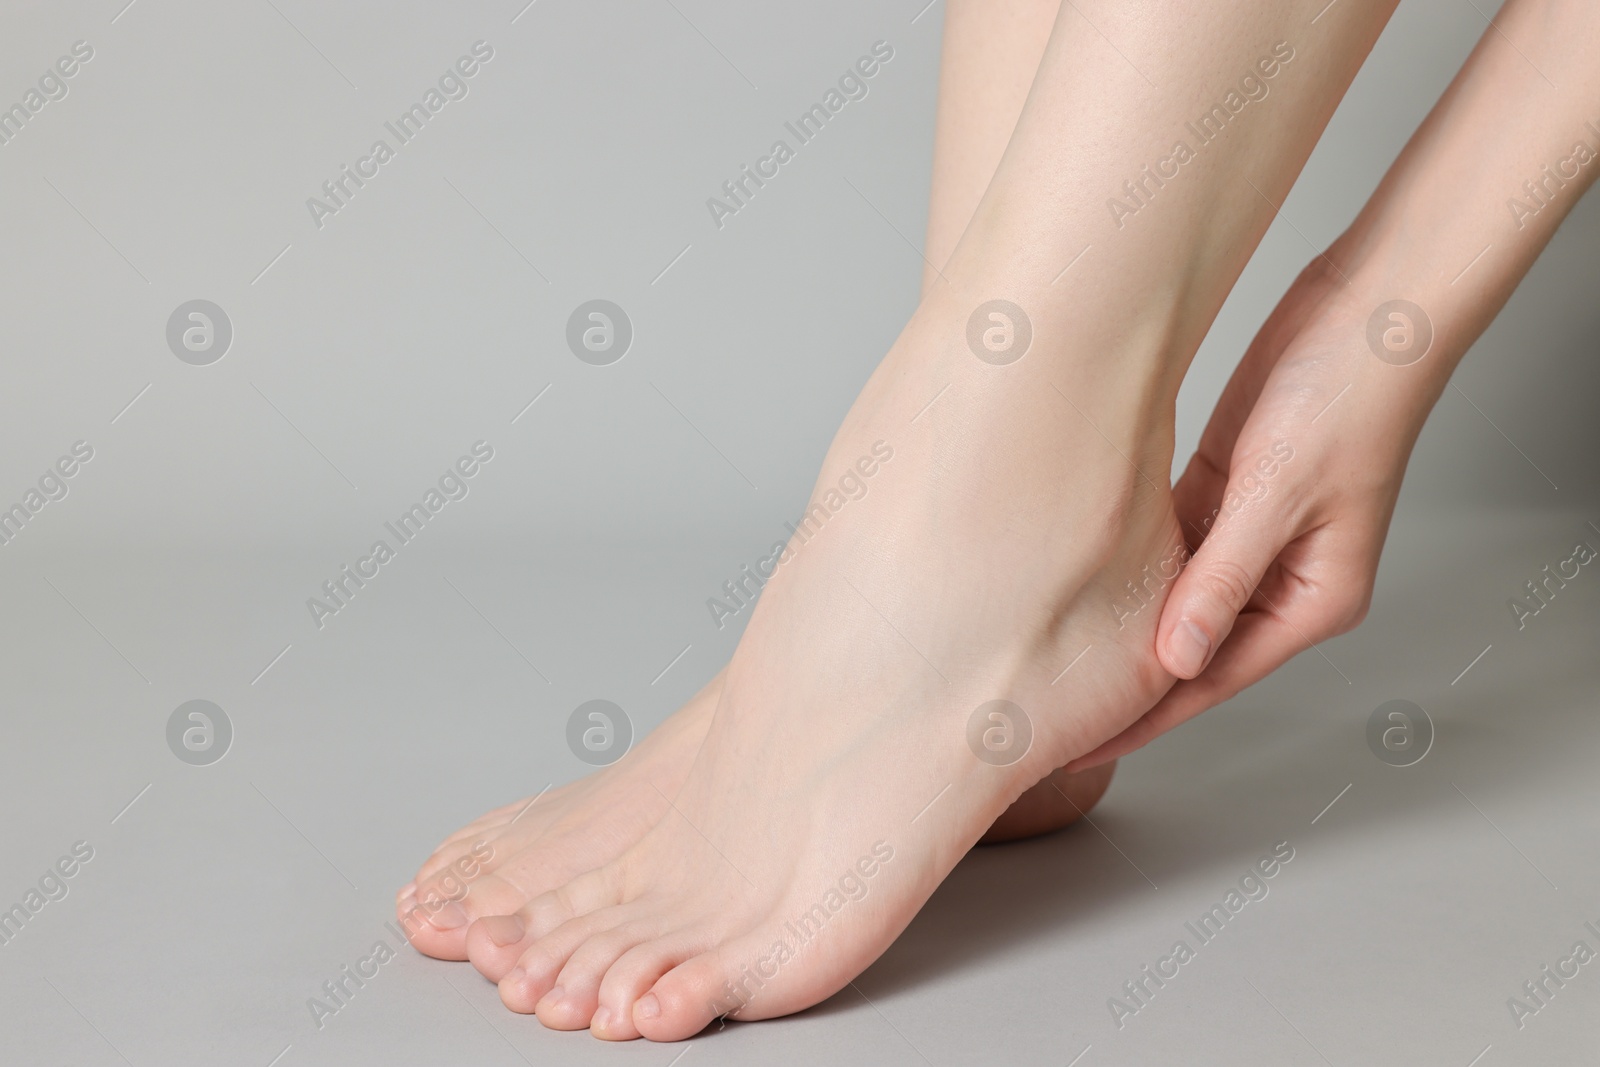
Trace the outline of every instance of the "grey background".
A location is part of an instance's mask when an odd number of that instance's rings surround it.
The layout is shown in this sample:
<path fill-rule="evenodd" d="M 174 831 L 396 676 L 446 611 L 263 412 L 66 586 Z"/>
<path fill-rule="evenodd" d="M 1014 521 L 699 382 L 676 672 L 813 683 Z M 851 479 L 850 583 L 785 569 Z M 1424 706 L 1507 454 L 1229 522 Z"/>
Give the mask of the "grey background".
<path fill-rule="evenodd" d="M 404 953 L 319 1032 L 304 1001 L 381 936 L 393 894 L 440 837 L 487 808 L 584 772 L 562 741 L 567 714 L 584 699 L 615 699 L 647 731 L 717 670 L 738 634 L 711 627 L 703 602 L 799 510 L 834 426 L 914 305 L 925 211 L 942 5 L 836 1 L 753 10 L 726 2 L 344 3 L 10 3 L 0 41 L 0 101 L 12 102 L 80 38 L 96 56 L 1 154 L 0 497 L 8 506 L 80 438 L 96 456 L 0 556 L 6 742 L 0 745 L 0 904 L 10 905 L 78 839 L 96 856 L 0 955 L 6 1061 L 87 1063 L 672 1062 L 682 1049 L 607 1046 L 506 1013 L 474 972 Z M 695 1039 L 694 1062 L 1031 1063 L 1470 1063 L 1565 1063 L 1593 1044 L 1600 983 L 1589 966 L 1519 1032 L 1504 1001 L 1600 921 L 1594 781 L 1597 597 L 1589 570 L 1519 634 L 1504 602 L 1598 522 L 1595 305 L 1600 210 L 1587 199 L 1461 369 L 1418 446 L 1368 623 L 1126 762 L 1092 826 L 970 857 L 860 986 L 811 1013 Z M 1395 16 L 1201 351 L 1179 404 L 1180 465 L 1236 358 L 1295 271 L 1342 229 L 1484 28 L 1489 5 L 1410 0 Z M 1228 931 L 1120 1032 L 1105 1002 L 1280 839 L 1298 856 Z M 304 603 L 479 438 L 497 455 L 431 526 L 320 632 Z M 719 232 L 704 203 L 879 38 L 896 54 L 856 101 Z M 316 229 L 304 203 L 479 38 L 496 56 L 340 213 Z M 1365 750 L 1367 714 L 1395 697 L 1427 707 L 1440 736 L 1421 765 L 1392 769 Z M 567 314 L 596 296 L 626 307 L 637 334 L 626 359 L 592 368 L 564 348 Z M 197 697 L 226 708 L 236 735 L 225 760 L 193 768 L 166 750 L 167 716 Z M 220 363 L 188 367 L 166 349 L 167 315 L 196 297 L 226 308 L 236 336 Z"/>

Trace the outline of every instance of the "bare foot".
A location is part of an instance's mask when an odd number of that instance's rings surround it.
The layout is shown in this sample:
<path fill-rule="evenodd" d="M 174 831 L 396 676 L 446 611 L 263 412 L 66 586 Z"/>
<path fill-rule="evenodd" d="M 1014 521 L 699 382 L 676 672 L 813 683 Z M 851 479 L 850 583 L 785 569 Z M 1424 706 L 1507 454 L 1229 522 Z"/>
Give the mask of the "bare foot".
<path fill-rule="evenodd" d="M 565 786 L 493 810 L 448 837 L 396 897 L 397 913 L 419 951 L 443 960 L 472 960 L 487 977 L 497 982 L 516 962 L 503 943 L 522 937 L 515 915 L 529 900 L 617 856 L 642 837 L 667 808 L 664 796 L 675 794 L 687 774 L 721 691 L 724 673 L 720 673 L 691 700 L 614 765 Z M 1023 795 L 991 828 L 983 841 L 1000 843 L 1065 827 L 1094 805 L 1108 785 L 1114 764 L 1070 776 L 1059 770 Z M 475 927 L 469 925 L 485 917 L 493 920 Z"/>
<path fill-rule="evenodd" d="M 1095 806 L 1109 787 L 1116 765 L 1115 759 L 1080 772 L 1069 773 L 1060 767 L 1023 792 L 989 828 L 980 839 L 980 844 L 997 844 L 1045 834 L 1075 823 Z"/>
<path fill-rule="evenodd" d="M 500 961 L 516 960 L 499 982 L 503 1002 L 558 1029 L 584 1028 L 606 1038 L 686 1039 L 722 1013 L 757 1020 L 800 1010 L 839 990 L 885 949 L 960 858 L 1028 788 L 1137 719 L 1171 684 L 1152 653 L 1159 604 L 1128 612 L 1125 587 L 1182 550 L 1170 490 L 1139 475 L 1125 456 L 1154 460 L 1140 435 L 1161 403 L 1100 373 L 1061 377 L 1073 395 L 974 361 L 962 342 L 963 316 L 924 305 L 852 410 L 824 465 L 824 487 L 879 445 L 896 449 L 902 464 L 794 555 L 769 583 L 732 661 L 695 763 L 659 823 L 620 856 L 530 902 L 512 918 L 493 921 Z M 950 394 L 919 423 L 910 420 L 943 385 Z"/>
<path fill-rule="evenodd" d="M 469 925 L 478 918 L 514 914 L 530 900 L 615 857 L 641 838 L 668 809 L 665 797 L 677 793 L 706 731 L 722 681 L 721 673 L 685 705 L 614 764 L 577 781 L 491 811 L 448 837 L 422 866 L 413 882 L 397 893 L 396 912 L 416 949 L 441 960 L 469 959 Z M 487 928 L 477 932 L 487 951 L 494 947 Z"/>

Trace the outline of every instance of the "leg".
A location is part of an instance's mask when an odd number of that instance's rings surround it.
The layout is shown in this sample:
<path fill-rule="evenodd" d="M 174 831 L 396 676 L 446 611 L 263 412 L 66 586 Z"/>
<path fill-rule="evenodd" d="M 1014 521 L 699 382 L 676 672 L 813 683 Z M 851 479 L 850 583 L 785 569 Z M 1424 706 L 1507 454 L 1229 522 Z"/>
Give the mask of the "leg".
<path fill-rule="evenodd" d="M 707 735 L 669 813 L 621 856 L 524 908 L 526 950 L 499 985 L 503 1001 L 557 1028 L 588 1027 L 607 1038 L 685 1039 L 721 1013 L 753 1020 L 797 1011 L 832 994 L 879 955 L 985 829 L 1031 784 L 1130 725 L 1173 684 L 1153 654 L 1161 586 L 1147 585 L 1183 551 L 1169 484 L 1175 392 L 1199 342 L 1393 7 L 1392 0 L 1337 4 L 1320 17 L 1274 0 L 1235 0 L 1200 17 L 1178 0 L 1135 7 L 1078 0 L 1062 7 L 1014 135 L 950 261 L 848 415 L 825 461 L 815 498 L 822 526 L 795 541 L 754 612 L 728 670 Z M 1032 348 L 1011 362 L 1003 338 L 1031 319 Z M 1022 308 L 979 318 L 976 344 L 967 339 L 975 309 L 998 297 Z M 847 503 L 842 478 L 876 477 L 871 494 Z"/>
<path fill-rule="evenodd" d="M 947 264 L 992 178 L 1021 113 L 1060 7 L 1060 0 L 1026 0 L 1000 5 L 982 0 L 946 0 L 942 43 L 929 214 L 924 253 L 923 293 L 939 279 L 937 269 Z"/>
<path fill-rule="evenodd" d="M 614 767 L 541 796 L 532 808 L 528 798 L 495 810 L 462 828 L 441 844 L 397 898 L 397 909 L 419 950 L 444 959 L 472 959 L 487 976 L 496 981 L 514 964 L 521 928 L 515 913 L 534 897 L 614 857 L 644 834 L 666 808 L 661 795 L 673 795 L 698 747 L 723 681 L 722 674 Z M 974 0 L 953 0 L 947 10 L 927 257 L 940 265 L 948 259 L 987 186 L 1020 113 L 1060 0 L 1032 0 L 1000 10 Z M 986 840 L 1004 840 L 1040 833 L 1069 823 L 1098 800 L 1110 779 L 1111 767 L 1077 775 L 1056 774 L 1030 791 L 996 823 Z M 938 276 L 929 268 L 924 282 Z"/>
<path fill-rule="evenodd" d="M 1031 0 L 1002 6 L 977 0 L 948 0 L 945 11 L 929 215 L 924 254 L 923 293 L 939 282 L 938 268 L 948 263 L 999 164 L 1023 108 L 1061 5 L 1060 0 Z M 1045 833 L 1073 823 L 1098 802 L 1109 785 L 1116 764 L 1112 761 L 1074 775 L 1058 769 L 1023 793 L 983 835 L 982 843 L 997 843 Z"/>

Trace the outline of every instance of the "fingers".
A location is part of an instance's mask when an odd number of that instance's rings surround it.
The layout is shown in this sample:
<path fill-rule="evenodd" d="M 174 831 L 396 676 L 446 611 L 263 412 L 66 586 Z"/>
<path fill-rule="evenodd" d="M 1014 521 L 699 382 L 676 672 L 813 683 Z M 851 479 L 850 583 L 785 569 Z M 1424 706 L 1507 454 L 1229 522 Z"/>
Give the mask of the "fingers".
<path fill-rule="evenodd" d="M 1075 774 L 1125 755 L 1209 708 L 1234 697 L 1299 654 L 1358 626 L 1368 609 L 1382 536 L 1382 525 L 1359 525 L 1352 529 L 1322 526 L 1300 537 L 1276 555 L 1271 569 L 1252 599 L 1234 621 L 1231 632 L 1199 677 L 1177 683 L 1139 720 L 1095 750 L 1067 764 L 1066 771 Z"/>
<path fill-rule="evenodd" d="M 1193 679 L 1202 672 L 1233 629 L 1236 617 L 1243 611 L 1281 550 L 1299 533 L 1285 522 L 1274 521 L 1264 508 L 1245 503 L 1214 525 L 1179 577 L 1165 605 L 1157 633 L 1157 653 L 1163 668 L 1180 679 Z"/>
<path fill-rule="evenodd" d="M 1211 413 L 1194 454 L 1174 489 L 1175 502 L 1186 540 L 1192 549 L 1205 539 L 1204 522 L 1222 502 L 1238 440 L 1256 412 L 1267 385 L 1336 282 L 1342 281 L 1326 256 L 1318 256 L 1301 272 L 1264 322 L 1233 371 Z"/>
<path fill-rule="evenodd" d="M 1303 269 L 1259 329 L 1230 376 L 1202 433 L 1195 457 L 1183 476 L 1185 481 L 1195 474 L 1197 461 L 1210 468 L 1210 478 L 1201 478 L 1205 485 L 1216 479 L 1218 491 L 1212 494 L 1208 506 L 1215 507 L 1237 439 L 1255 411 L 1269 379 L 1319 307 L 1323 299 L 1338 278 L 1326 256 L 1319 256 Z M 1186 528 L 1186 536 L 1195 532 Z"/>
<path fill-rule="evenodd" d="M 1197 550 L 1206 537 L 1206 531 L 1213 516 L 1217 515 L 1226 491 L 1228 482 L 1226 460 L 1220 468 L 1215 461 L 1203 451 L 1197 451 L 1190 459 L 1179 479 L 1173 487 L 1174 506 L 1180 523 L 1181 533 L 1191 552 Z"/>
<path fill-rule="evenodd" d="M 1066 764 L 1066 772 L 1074 774 L 1121 757 L 1210 708 L 1229 699 L 1266 676 L 1299 653 L 1309 649 L 1315 637 L 1272 611 L 1251 610 L 1239 616 L 1232 633 L 1203 674 L 1191 681 L 1180 681 L 1140 719 L 1093 751 Z"/>

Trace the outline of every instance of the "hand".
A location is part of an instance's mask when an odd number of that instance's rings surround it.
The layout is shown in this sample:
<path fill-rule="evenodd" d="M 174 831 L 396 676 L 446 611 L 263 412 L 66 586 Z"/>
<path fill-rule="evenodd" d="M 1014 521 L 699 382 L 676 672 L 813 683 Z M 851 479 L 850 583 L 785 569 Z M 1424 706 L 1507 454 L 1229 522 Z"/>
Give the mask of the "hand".
<path fill-rule="evenodd" d="M 1314 644 L 1358 626 L 1369 605 L 1377 565 L 1411 448 L 1434 396 L 1423 401 L 1413 389 L 1393 390 L 1392 367 L 1376 359 L 1366 346 L 1366 324 L 1372 306 L 1326 257 L 1319 257 L 1296 280 L 1257 335 L 1223 392 L 1197 450 L 1173 491 L 1191 558 L 1169 591 L 1156 637 L 1160 663 L 1180 680 L 1146 715 L 1112 740 L 1067 766 L 1072 773 L 1121 756 L 1251 685 Z"/>

